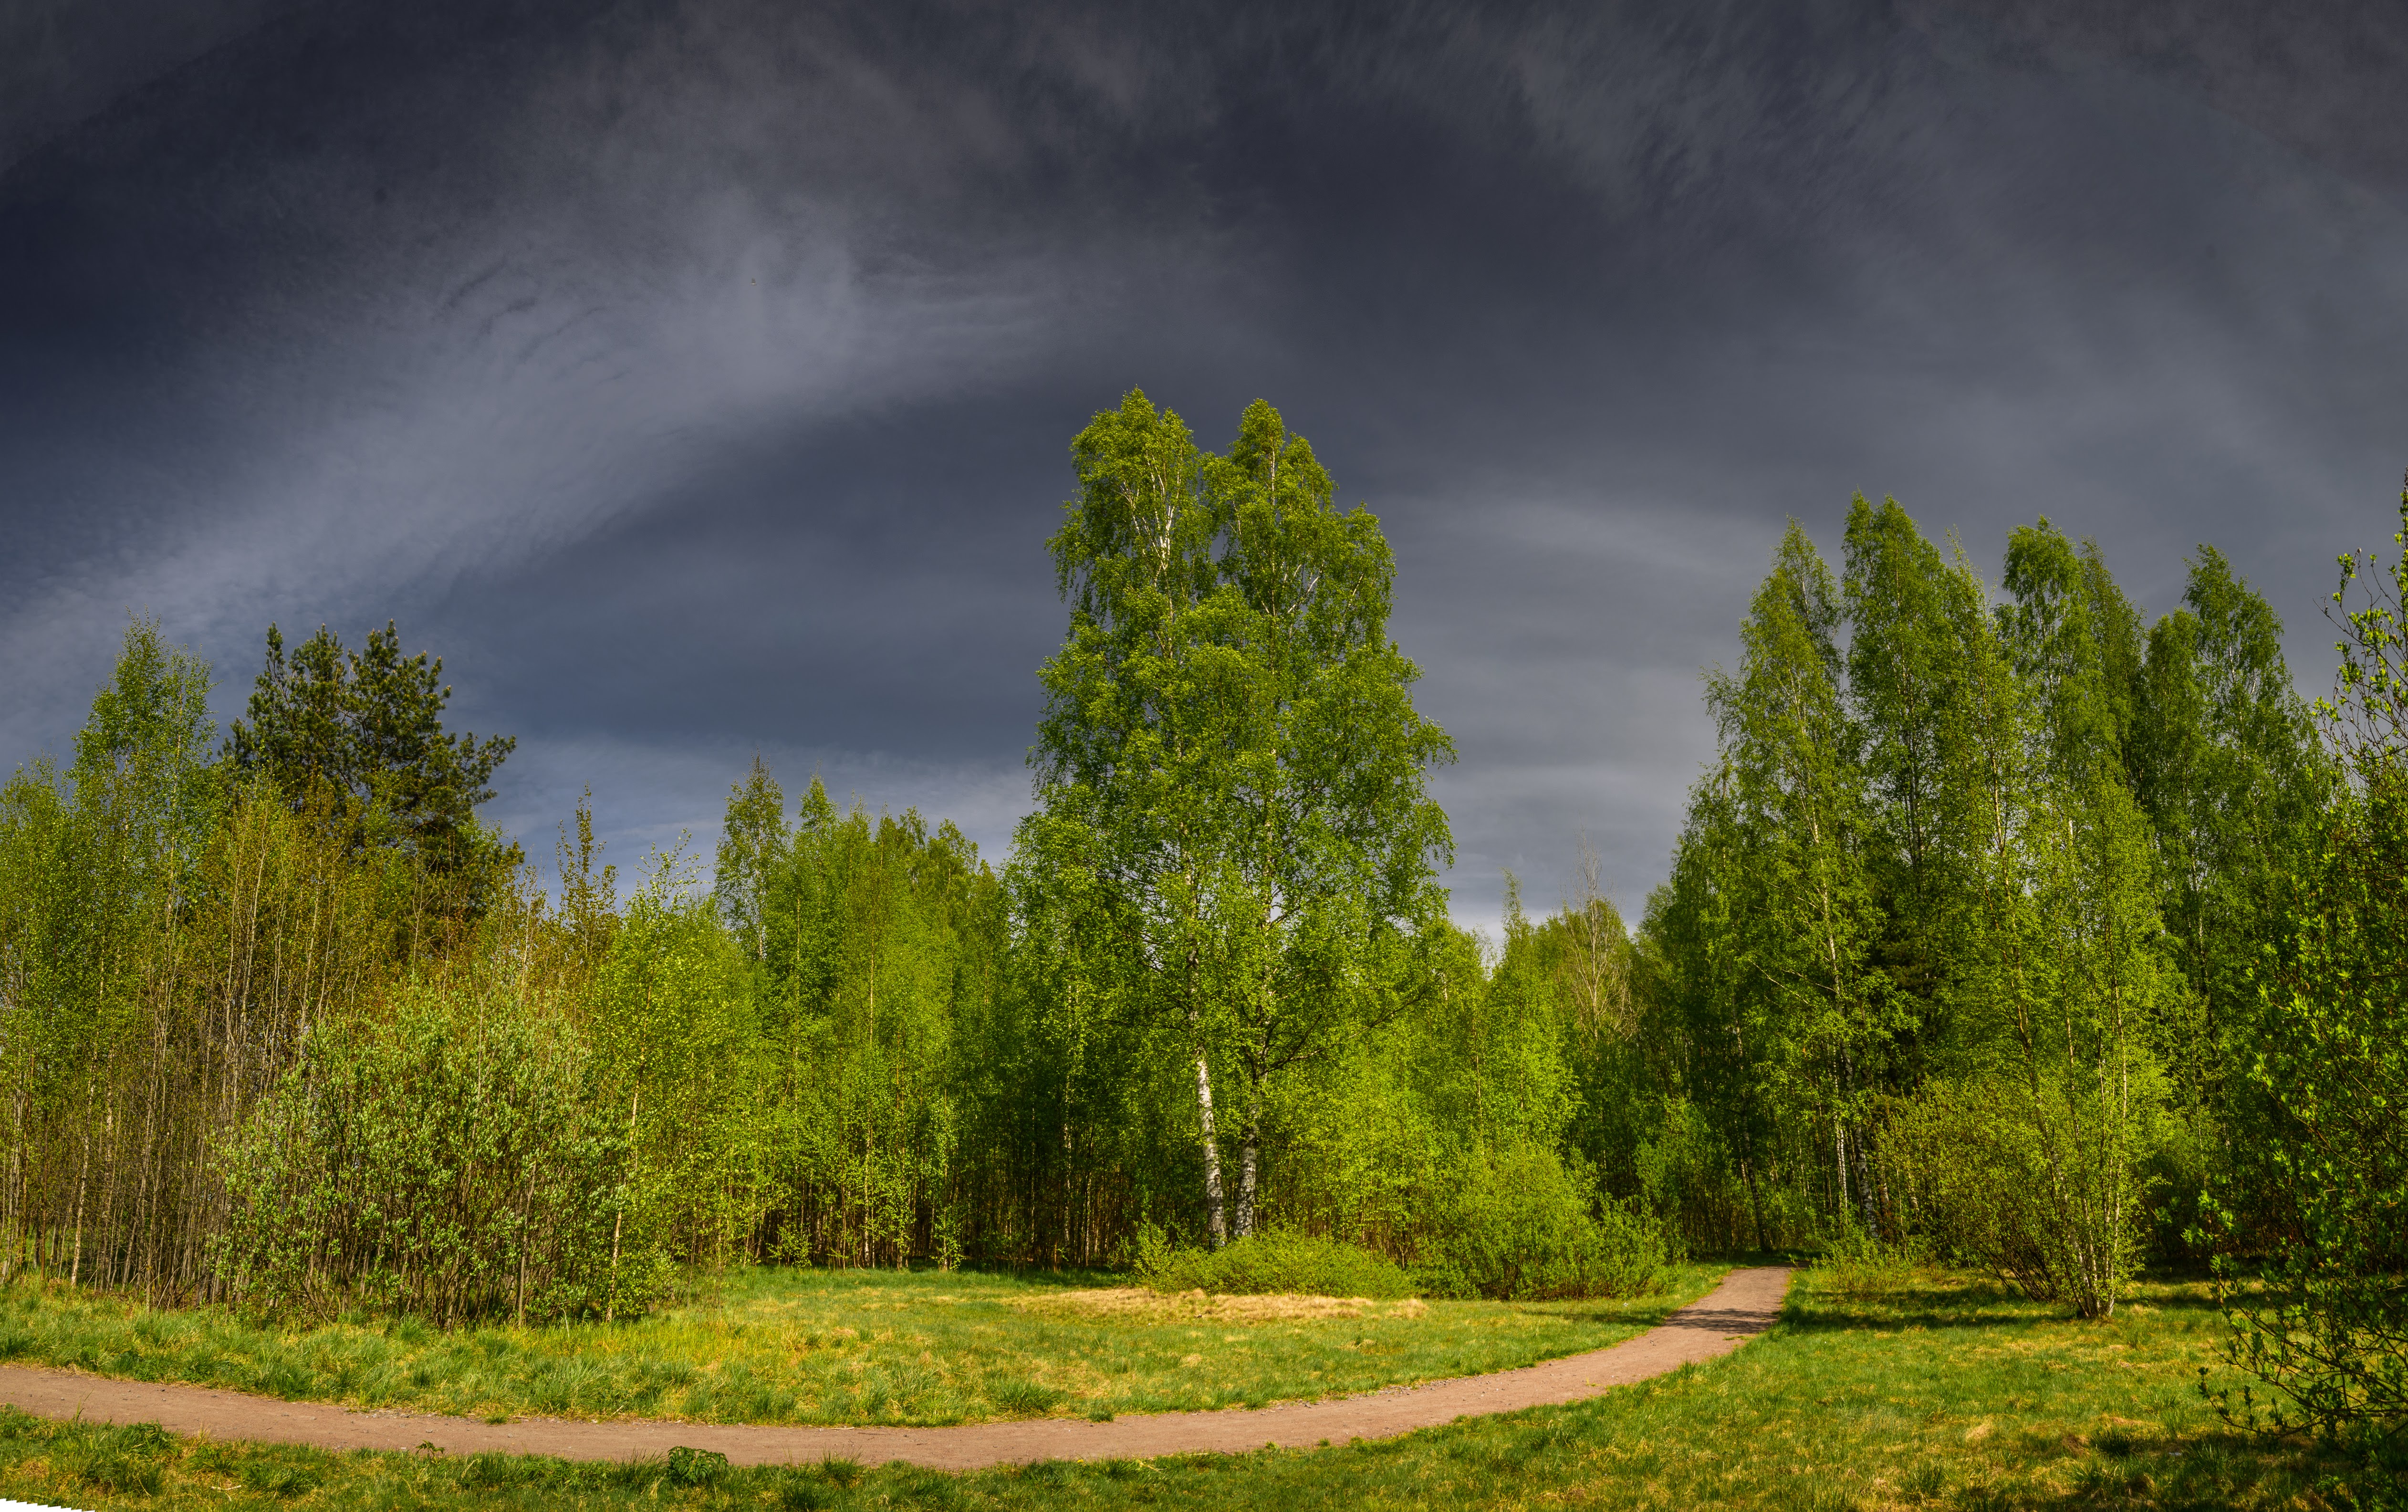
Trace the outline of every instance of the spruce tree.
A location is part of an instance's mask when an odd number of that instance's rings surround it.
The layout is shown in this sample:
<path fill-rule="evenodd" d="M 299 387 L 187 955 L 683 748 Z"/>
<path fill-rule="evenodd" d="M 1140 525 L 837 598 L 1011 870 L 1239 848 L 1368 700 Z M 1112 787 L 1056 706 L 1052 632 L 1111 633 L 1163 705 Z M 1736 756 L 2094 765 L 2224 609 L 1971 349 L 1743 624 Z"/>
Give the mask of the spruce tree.
<path fill-rule="evenodd" d="M 441 683 L 442 660 L 401 655 L 396 626 L 390 621 L 356 652 L 347 651 L 324 626 L 287 657 L 280 628 L 268 627 L 265 660 L 247 706 L 247 717 L 231 725 L 224 755 L 236 774 L 267 780 L 298 813 L 323 806 L 355 847 L 384 846 L 406 854 L 435 872 L 507 869 L 520 858 L 517 848 L 491 841 L 475 818 L 475 808 L 494 797 L 491 779 L 515 747 L 515 738 L 450 733 L 441 719 L 452 689 Z"/>

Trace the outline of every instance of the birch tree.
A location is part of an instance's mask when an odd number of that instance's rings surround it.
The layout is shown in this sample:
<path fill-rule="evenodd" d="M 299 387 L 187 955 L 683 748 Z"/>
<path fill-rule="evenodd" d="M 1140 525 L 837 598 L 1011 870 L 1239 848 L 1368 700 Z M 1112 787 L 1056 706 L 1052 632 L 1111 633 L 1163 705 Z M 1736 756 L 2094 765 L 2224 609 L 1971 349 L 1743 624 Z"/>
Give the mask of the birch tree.
<path fill-rule="evenodd" d="M 1828 1138 L 1833 1210 L 1871 1227 L 1878 1218 L 1865 1132 L 1872 1084 L 1868 1062 L 1890 1031 L 1890 995 L 1868 960 L 1880 918 L 1863 852 L 1867 817 L 1860 732 L 1846 710 L 1835 631 L 1841 620 L 1837 585 L 1802 529 L 1792 520 L 1742 627 L 1742 655 L 1739 672 L 1710 675 L 1706 698 L 1718 725 L 1746 892 L 1742 907 L 1752 979 L 1760 994 L 1757 1058 L 1782 1103 L 1817 1121 Z"/>
<path fill-rule="evenodd" d="M 2152 837 L 2126 777 L 2131 718 L 2127 645 L 2133 618 L 2092 545 L 2078 551 L 2046 522 L 2015 531 L 2009 549 L 2000 626 L 2032 703 L 2025 835 L 2026 891 L 2037 947 L 1995 1002 L 2018 1106 L 2037 1152 L 2044 1255 L 2056 1274 L 2035 1289 L 2062 1296 L 2084 1317 L 2111 1315 L 2122 1284 L 2135 1264 L 2143 1190 L 2138 1167 L 2162 1090 L 2149 1032 L 2165 991 Z"/>
<path fill-rule="evenodd" d="M 1201 453 L 1180 419 L 1133 391 L 1118 410 L 1099 414 L 1072 444 L 1081 486 L 1050 546 L 1072 620 L 1064 648 L 1039 672 L 1049 699 L 1033 755 L 1039 808 L 1020 831 L 1024 856 L 1070 880 L 1050 895 L 1076 899 L 1127 966 L 1109 973 L 1126 1007 L 1163 1030 L 1193 1067 L 1207 1230 L 1214 1244 L 1253 1231 L 1267 1115 L 1281 1076 L 1328 1052 L 1378 994 L 1381 959 L 1443 904 L 1434 870 L 1451 852 L 1443 815 L 1424 791 L 1425 770 L 1453 754 L 1444 733 L 1412 708 L 1415 670 L 1385 635 L 1395 564 L 1373 515 L 1336 509 L 1331 479 L 1268 403 L 1250 405 L 1227 456 Z M 1221 1120 L 1231 1102 L 1237 1159 L 1234 1202 L 1224 1179 Z M 1216 1099 L 1215 1057 L 1236 1096 Z"/>

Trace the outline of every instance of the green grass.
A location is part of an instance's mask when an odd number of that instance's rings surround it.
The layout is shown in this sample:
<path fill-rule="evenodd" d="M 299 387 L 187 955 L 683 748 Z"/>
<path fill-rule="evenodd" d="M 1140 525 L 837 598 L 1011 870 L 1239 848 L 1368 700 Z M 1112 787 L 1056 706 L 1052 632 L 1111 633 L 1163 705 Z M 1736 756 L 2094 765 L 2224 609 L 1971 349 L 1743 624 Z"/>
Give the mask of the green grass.
<path fill-rule="evenodd" d="M 417 1323 L 356 1319 L 294 1332 L 258 1328 L 222 1309 L 157 1312 L 121 1299 L 26 1284 L 0 1290 L 0 1359 L 143 1380 L 200 1382 L 281 1397 L 480 1416 L 652 1417 L 724 1422 L 930 1424 L 1252 1405 L 1517 1366 L 1619 1342 L 1709 1289 L 1721 1271 L 1697 1265 L 1668 1274 L 1666 1292 L 1635 1300 L 1539 1303 L 1397 1301 L 1337 1304 L 1287 1298 L 1167 1297 L 1109 1287 L 1113 1277 L 764 1269 L 726 1276 L 709 1296 L 631 1323 L 434 1331 Z"/>
<path fill-rule="evenodd" d="M 1512 1507 L 2000 1508 L 2342 1508 L 2381 1484 L 2380 1474 L 2312 1444 L 2256 1439 L 2224 1430 L 2197 1395 L 2197 1365 L 2213 1361 L 2216 1319 L 2198 1286 L 2144 1285 L 2128 1317 L 2086 1325 L 1972 1284 L 1934 1277 L 1885 1294 L 1853 1294 L 1812 1274 L 1802 1278 L 1782 1329 L 1729 1358 L 1577 1405 L 1471 1420 L 1376 1445 L 1308 1451 L 1039 1466 L 964 1476 L 848 1465 L 725 1471 L 702 1461 L 576 1465 L 550 1460 L 326 1453 L 179 1441 L 143 1428 L 110 1430 L 0 1416 L 0 1495 L 106 1508 L 987 1508 L 1054 1512 L 1144 1506 L 1375 1512 L 1387 1508 Z"/>

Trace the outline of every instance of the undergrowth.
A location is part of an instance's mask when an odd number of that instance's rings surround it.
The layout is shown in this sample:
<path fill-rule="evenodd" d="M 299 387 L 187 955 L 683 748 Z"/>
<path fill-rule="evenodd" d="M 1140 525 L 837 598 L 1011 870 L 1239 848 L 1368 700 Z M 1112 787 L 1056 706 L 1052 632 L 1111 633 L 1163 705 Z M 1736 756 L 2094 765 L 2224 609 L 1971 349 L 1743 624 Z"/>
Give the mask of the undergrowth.
<path fill-rule="evenodd" d="M 1276 1230 L 1233 1241 L 1217 1250 L 1172 1247 L 1150 1227 L 1140 1234 L 1134 1271 L 1143 1285 L 1156 1291 L 1248 1295 L 1283 1294 L 1347 1298 L 1398 1299 L 1415 1295 L 1415 1280 L 1404 1267 L 1372 1251 L 1329 1239 Z"/>

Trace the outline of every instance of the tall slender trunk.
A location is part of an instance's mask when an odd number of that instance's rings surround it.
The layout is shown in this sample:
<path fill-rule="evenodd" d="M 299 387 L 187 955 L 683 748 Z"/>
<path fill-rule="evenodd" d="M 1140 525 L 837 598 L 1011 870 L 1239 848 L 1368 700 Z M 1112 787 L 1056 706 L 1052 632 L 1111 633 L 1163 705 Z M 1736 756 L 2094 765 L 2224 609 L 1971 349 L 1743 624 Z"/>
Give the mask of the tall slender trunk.
<path fill-rule="evenodd" d="M 1837 1184 L 1837 1215 L 1844 1220 L 1849 1215 L 1849 1189 L 1847 1169 L 1846 1132 L 1844 1124 L 1835 1117 L 1833 1125 L 1835 1162 L 1835 1177 Z"/>
<path fill-rule="evenodd" d="M 1235 1237 L 1241 1238 L 1252 1236 L 1254 1230 L 1260 1139 L 1258 1113 L 1251 1106 L 1247 1111 L 1241 1137 L 1241 1158 L 1234 1223 Z"/>
<path fill-rule="evenodd" d="M 1770 1249 L 1757 1179 L 1753 1160 L 1742 1159 L 1742 1174 L 1749 1195 L 1759 1250 L 1769 1253 Z"/>
<path fill-rule="evenodd" d="M 69 1280 L 71 1286 L 79 1282 L 85 1201 L 89 1175 L 92 1136 L 91 1123 L 88 1115 L 85 1126 L 78 1181 L 74 1225 L 74 1234 Z M 96 1101 L 96 1095 L 88 1091 L 88 1110 L 92 1102 Z"/>
<path fill-rule="evenodd" d="M 1223 1188 L 1215 1128 L 1211 1090 L 1206 1056 L 1199 1050 L 1196 1059 L 1197 1096 L 1205 1179 L 1209 1231 L 1211 1246 L 1216 1250 L 1226 1243 L 1227 1235 L 1225 1220 Z"/>
<path fill-rule="evenodd" d="M 5 1193 L 6 1212 L 5 1227 L 0 1227 L 6 1237 L 6 1252 L 0 1252 L 0 1285 L 8 1281 L 23 1246 L 25 1220 L 23 1198 L 25 1134 L 31 1053 L 29 1044 L 25 1054 L 25 1069 L 18 1074 L 11 1095 L 12 1136 Z"/>
<path fill-rule="evenodd" d="M 533 1199 L 535 1184 L 534 1161 L 530 1160 L 528 1176 L 523 1199 L 521 1230 L 519 1235 L 519 1260 L 514 1307 L 515 1326 L 524 1328 L 524 1302 L 529 1253 L 533 1238 Z"/>

